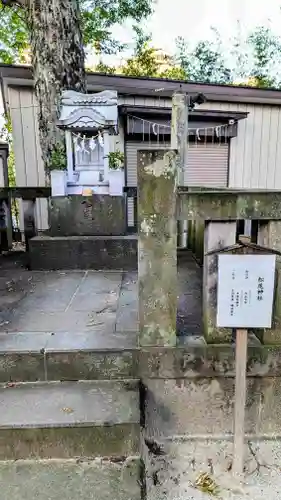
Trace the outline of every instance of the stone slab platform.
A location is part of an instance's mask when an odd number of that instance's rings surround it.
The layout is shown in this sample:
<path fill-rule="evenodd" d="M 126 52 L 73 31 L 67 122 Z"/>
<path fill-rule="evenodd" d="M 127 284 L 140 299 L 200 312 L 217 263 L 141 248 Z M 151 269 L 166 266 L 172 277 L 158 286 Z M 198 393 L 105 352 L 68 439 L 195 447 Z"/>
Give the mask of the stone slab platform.
<path fill-rule="evenodd" d="M 89 382 L 84 381 L 80 382 L 27 383 L 12 385 L 1 385 L 0 390 L 0 459 L 16 459 L 37 457 L 46 458 L 67 458 L 84 456 L 125 456 L 132 455 L 138 451 L 139 427 L 139 404 L 138 383 L 134 381 L 107 381 Z"/>
<path fill-rule="evenodd" d="M 138 332 L 137 273 L 118 271 L 67 271 L 53 272 L 29 271 L 24 268 L 23 255 L 16 258 L 0 258 L 0 383 L 11 381 L 82 380 L 121 378 L 138 378 L 137 352 L 136 354 Z M 178 323 L 179 343 L 184 344 L 188 338 L 201 332 L 201 270 L 191 258 L 179 260 L 178 283 Z"/>
<path fill-rule="evenodd" d="M 97 272 L 93 271 L 62 271 L 52 272 L 28 271 L 19 265 L 0 268 L 0 334 L 17 333 L 49 333 L 46 339 L 41 335 L 36 342 L 37 347 L 58 350 L 69 348 L 76 349 L 132 348 L 137 345 L 138 320 L 138 285 L 136 272 L 110 271 Z M 201 304 L 201 270 L 192 259 L 179 262 L 178 273 L 178 332 L 180 336 L 201 334 L 202 315 Z M 24 346 L 25 341 L 19 336 L 14 338 L 20 348 Z"/>
<path fill-rule="evenodd" d="M 130 456 L 130 459 L 117 461 L 95 459 L 95 460 L 39 460 L 10 461 L 0 462 L 1 499 L 5 500 L 9 499 L 16 500 L 59 500 L 63 499 L 72 500 L 141 500 L 141 489 L 139 483 L 139 459 Z"/>

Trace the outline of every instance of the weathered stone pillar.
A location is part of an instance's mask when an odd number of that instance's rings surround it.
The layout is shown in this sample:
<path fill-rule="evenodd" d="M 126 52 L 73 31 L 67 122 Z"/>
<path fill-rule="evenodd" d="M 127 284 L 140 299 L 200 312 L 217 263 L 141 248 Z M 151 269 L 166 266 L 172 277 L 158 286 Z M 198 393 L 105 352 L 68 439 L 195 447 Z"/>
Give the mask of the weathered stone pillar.
<path fill-rule="evenodd" d="M 276 286 L 274 298 L 272 329 L 265 329 L 262 335 L 262 340 L 264 344 L 281 344 L 281 257 L 276 256 Z M 281 251 L 281 221 L 270 221 L 267 223 L 262 223 L 259 225 L 258 236 L 258 244 L 280 251 Z"/>
<path fill-rule="evenodd" d="M 226 343 L 230 342 L 232 333 L 231 329 L 216 327 L 217 302 L 218 256 L 216 254 L 209 256 L 204 256 L 203 285 L 203 317 L 204 333 L 207 343 Z M 236 238 L 236 222 L 208 222 L 205 229 L 204 248 L 204 254 L 212 250 L 214 250 L 235 244 Z"/>
<path fill-rule="evenodd" d="M 140 326 L 139 341 L 140 346 L 174 346 L 176 342 L 177 283 L 177 234 L 176 211 L 176 182 L 177 178 L 176 155 L 173 150 L 166 153 L 157 151 L 140 151 L 138 155 L 138 225 L 139 229 L 138 250 L 139 307 L 139 322 Z"/>

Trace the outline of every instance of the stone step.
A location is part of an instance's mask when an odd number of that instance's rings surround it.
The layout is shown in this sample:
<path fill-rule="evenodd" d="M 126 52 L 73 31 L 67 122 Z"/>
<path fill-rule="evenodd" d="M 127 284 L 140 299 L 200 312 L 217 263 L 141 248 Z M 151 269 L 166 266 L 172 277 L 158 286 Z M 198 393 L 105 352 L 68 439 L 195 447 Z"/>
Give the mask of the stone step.
<path fill-rule="evenodd" d="M 63 499 L 72 500 L 141 500 L 140 473 L 140 461 L 136 456 L 118 460 L 103 460 L 99 459 L 89 460 L 24 460 L 0 462 L 1 499 L 6 500 L 59 500 Z"/>
<path fill-rule="evenodd" d="M 9 382 L 62 381 L 124 379 L 133 379 L 138 378 L 136 339 L 137 333 L 129 332 L 120 334 L 109 332 L 82 333 L 64 332 L 55 333 L 45 332 L 18 332 L 12 333 L 0 334 L 0 383 Z"/>
<path fill-rule="evenodd" d="M 11 460 L 41 458 L 108 457 L 132 456 L 139 453 L 139 396 L 138 381 L 98 381 L 31 383 L 0 385 L 0 460 Z"/>
<path fill-rule="evenodd" d="M 137 269 L 137 238 L 134 236 L 65 236 L 67 237 L 36 236 L 29 241 L 29 265 L 32 270 L 44 270 L 91 269 L 95 270 L 110 269 L 134 270 Z"/>

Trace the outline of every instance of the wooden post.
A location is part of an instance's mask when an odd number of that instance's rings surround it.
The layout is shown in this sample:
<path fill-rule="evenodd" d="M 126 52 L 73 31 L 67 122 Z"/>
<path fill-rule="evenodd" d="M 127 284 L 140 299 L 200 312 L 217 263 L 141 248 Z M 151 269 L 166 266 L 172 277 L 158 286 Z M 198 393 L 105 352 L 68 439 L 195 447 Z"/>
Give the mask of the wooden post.
<path fill-rule="evenodd" d="M 233 459 L 233 468 L 232 466 L 233 473 L 239 475 L 243 473 L 244 463 L 244 432 L 246 397 L 246 377 L 247 357 L 247 353 L 248 331 L 244 329 L 236 329 L 236 350 L 235 373 L 235 390 L 234 413 L 234 436 Z"/>
<path fill-rule="evenodd" d="M 236 329 L 236 344 L 235 367 L 235 389 L 234 412 L 234 441 L 233 446 L 233 473 L 240 476 L 243 472 L 244 466 L 244 449 L 245 429 L 244 431 L 245 422 L 246 390 L 247 353 L 248 335 L 248 329 Z M 251 241 L 251 237 L 249 233 L 251 232 L 251 226 L 249 223 L 247 228 L 245 228 L 247 235 L 242 235 L 238 238 L 241 242 L 246 243 Z M 245 246 L 242 253 L 248 254 L 247 248 Z"/>
<path fill-rule="evenodd" d="M 139 229 L 138 248 L 139 309 L 139 327 L 140 333 L 139 342 L 140 346 L 176 346 L 177 284 L 177 235 L 176 212 L 176 184 L 177 170 L 174 152 L 163 153 L 163 151 L 139 151 L 138 156 L 138 225 Z"/>

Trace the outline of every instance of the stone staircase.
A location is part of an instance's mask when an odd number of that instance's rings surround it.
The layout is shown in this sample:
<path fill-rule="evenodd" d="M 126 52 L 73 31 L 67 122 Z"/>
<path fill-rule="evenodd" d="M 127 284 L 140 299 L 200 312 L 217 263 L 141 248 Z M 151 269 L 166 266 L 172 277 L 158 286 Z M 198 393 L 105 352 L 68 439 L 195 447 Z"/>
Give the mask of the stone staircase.
<path fill-rule="evenodd" d="M 141 463 L 139 453 L 140 423 L 139 396 L 139 383 L 134 376 L 134 356 L 132 351 L 126 353 L 123 349 L 83 349 L 77 350 L 69 344 L 59 351 L 47 348 L 49 333 L 6 334 L 7 340 L 1 334 L 0 373 L 0 462 L 1 498 L 17 500 L 54 500 L 64 498 L 71 500 L 139 500 L 141 496 Z"/>

